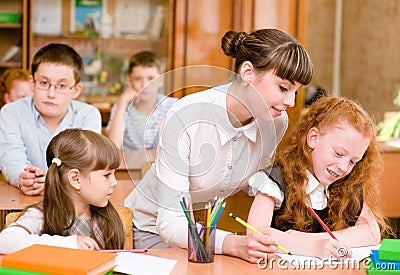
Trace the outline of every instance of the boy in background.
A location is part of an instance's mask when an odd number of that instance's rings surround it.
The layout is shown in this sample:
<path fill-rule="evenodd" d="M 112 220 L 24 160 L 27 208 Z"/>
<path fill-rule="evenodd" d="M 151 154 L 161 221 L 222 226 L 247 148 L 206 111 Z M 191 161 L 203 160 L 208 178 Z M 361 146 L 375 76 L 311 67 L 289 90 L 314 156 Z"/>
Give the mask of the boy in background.
<path fill-rule="evenodd" d="M 126 81 L 128 85 L 112 109 L 110 119 L 107 128 L 108 137 L 122 150 L 140 150 L 155 149 L 158 143 L 160 127 L 161 123 L 171 106 L 178 100 L 177 98 L 169 97 L 162 93 L 161 81 L 156 79 L 162 74 L 161 62 L 155 56 L 154 52 L 143 51 L 135 54 L 130 58 Z"/>
<path fill-rule="evenodd" d="M 80 128 L 101 133 L 101 118 L 99 110 L 88 104 L 74 100 L 79 96 L 82 90 L 81 78 L 83 73 L 83 63 L 79 54 L 68 45 L 55 43 L 44 46 L 36 53 L 31 64 L 31 74 L 29 80 L 33 95 L 5 105 L 0 112 L 0 168 L 6 179 L 12 185 L 18 187 L 27 195 L 42 195 L 44 190 L 44 181 L 47 167 L 45 153 L 50 140 L 64 129 L 71 128 Z"/>

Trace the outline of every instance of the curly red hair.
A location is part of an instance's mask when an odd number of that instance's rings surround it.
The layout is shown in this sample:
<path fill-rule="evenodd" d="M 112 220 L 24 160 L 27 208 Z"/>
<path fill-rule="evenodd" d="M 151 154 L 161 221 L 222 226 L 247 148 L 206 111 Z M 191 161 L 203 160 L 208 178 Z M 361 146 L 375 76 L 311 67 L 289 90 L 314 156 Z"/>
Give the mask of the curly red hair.
<path fill-rule="evenodd" d="M 354 217 L 354 211 L 347 211 L 359 208 L 361 198 L 369 207 L 381 228 L 382 234 L 390 230 L 380 208 L 379 197 L 380 191 L 378 182 L 383 170 L 383 163 L 376 137 L 375 122 L 361 106 L 352 100 L 342 97 L 329 96 L 321 98 L 311 105 L 308 111 L 294 128 L 285 146 L 277 152 L 277 165 L 282 166 L 282 174 L 287 184 L 286 205 L 282 215 L 278 216 L 275 222 L 279 225 L 289 221 L 293 229 L 306 232 L 310 231 L 313 219 L 306 207 L 306 195 L 304 191 L 308 180 L 305 172 L 311 165 L 311 151 L 307 144 L 307 134 L 310 129 L 315 127 L 322 131 L 334 127 L 342 128 L 346 125 L 354 128 L 364 136 L 370 139 L 370 143 L 361 161 L 359 161 L 350 174 L 329 186 L 328 215 L 327 226 L 333 230 L 347 229 L 349 221 L 354 223 L 359 217 Z M 355 194 L 362 193 L 362 197 Z"/>

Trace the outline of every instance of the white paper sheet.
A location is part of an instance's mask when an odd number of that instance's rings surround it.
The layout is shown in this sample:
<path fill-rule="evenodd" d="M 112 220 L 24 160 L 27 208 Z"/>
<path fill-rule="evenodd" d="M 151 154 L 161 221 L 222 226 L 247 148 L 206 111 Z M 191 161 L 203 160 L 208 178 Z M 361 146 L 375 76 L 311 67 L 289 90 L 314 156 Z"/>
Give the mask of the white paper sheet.
<path fill-rule="evenodd" d="M 151 275 L 156 274 L 160 275 L 165 274 L 170 274 L 177 261 L 169 259 L 147 255 L 146 254 L 126 252 L 117 252 L 116 262 L 117 266 L 113 271 L 127 274 L 144 275 Z"/>
<path fill-rule="evenodd" d="M 303 266 L 318 265 L 318 266 L 332 263 L 332 261 L 328 261 L 328 259 L 322 259 L 314 257 L 303 256 L 297 255 L 290 255 L 282 253 L 274 253 L 278 256 L 284 259 L 294 266 Z M 373 246 L 354 248 L 352 248 L 353 257 L 351 258 L 344 259 L 340 262 L 347 263 L 356 263 L 361 261 L 367 257 L 370 256 L 371 250 L 376 250 L 380 248 L 380 243 L 379 245 Z M 338 260 L 334 262 L 339 262 Z"/>

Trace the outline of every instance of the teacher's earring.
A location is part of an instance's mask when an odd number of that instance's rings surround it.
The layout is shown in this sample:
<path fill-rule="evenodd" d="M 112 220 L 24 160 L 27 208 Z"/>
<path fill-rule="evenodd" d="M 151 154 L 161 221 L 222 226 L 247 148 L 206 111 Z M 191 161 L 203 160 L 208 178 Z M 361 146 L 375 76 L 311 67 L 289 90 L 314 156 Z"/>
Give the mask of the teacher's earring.
<path fill-rule="evenodd" d="M 80 186 L 77 190 L 76 188 L 78 194 L 80 194 Z M 77 181 L 78 185 L 80 183 L 80 179 L 78 177 Z"/>

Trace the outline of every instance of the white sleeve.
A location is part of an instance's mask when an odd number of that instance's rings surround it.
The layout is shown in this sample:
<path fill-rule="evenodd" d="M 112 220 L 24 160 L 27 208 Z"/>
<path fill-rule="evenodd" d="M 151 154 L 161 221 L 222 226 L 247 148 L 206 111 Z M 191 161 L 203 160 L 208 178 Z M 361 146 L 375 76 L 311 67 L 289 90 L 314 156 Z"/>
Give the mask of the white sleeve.
<path fill-rule="evenodd" d="M 75 235 L 69 236 L 62 236 L 56 235 L 52 236 L 47 234 L 40 234 L 43 227 L 43 215 L 41 211 L 34 208 L 29 208 L 17 221 L 12 223 L 0 233 L 0 254 L 8 254 L 24 248 L 34 244 L 41 244 L 72 248 L 77 248 L 77 239 Z"/>
<path fill-rule="evenodd" d="M 182 209 L 179 203 L 181 199 L 182 193 L 186 195 L 189 191 L 190 183 L 190 165 L 189 157 L 191 153 L 191 134 L 184 130 L 186 125 L 185 120 L 186 119 L 185 112 L 179 112 L 175 113 L 172 109 L 168 114 L 162 125 L 162 132 L 157 150 L 157 158 L 154 167 L 156 169 L 157 181 L 157 193 L 158 201 L 156 227 L 161 240 L 170 245 L 187 248 L 188 240 L 188 222 Z M 227 234 L 232 234 L 217 229 L 216 236 L 216 240 L 215 253 L 222 254 L 222 243 Z"/>
<path fill-rule="evenodd" d="M 158 204 L 156 226 L 158 234 L 163 241 L 170 245 L 186 248 L 187 242 L 188 222 L 179 203 L 181 199 L 182 194 L 187 194 L 190 185 L 189 178 L 189 168 L 188 157 L 190 153 L 189 136 L 184 130 L 182 134 L 178 129 L 183 129 L 183 124 L 178 115 L 170 111 L 162 125 L 162 133 L 157 150 L 157 156 L 154 168 L 156 169 L 157 181 L 157 190 Z"/>
<path fill-rule="evenodd" d="M 260 192 L 269 196 L 273 198 L 275 202 L 275 209 L 279 209 L 281 207 L 284 197 L 284 196 L 283 192 L 279 189 L 278 185 L 274 182 L 263 172 L 258 172 L 251 177 L 250 177 L 248 183 L 249 181 L 250 188 L 249 192 L 251 195 L 255 195 L 259 192 Z"/>

